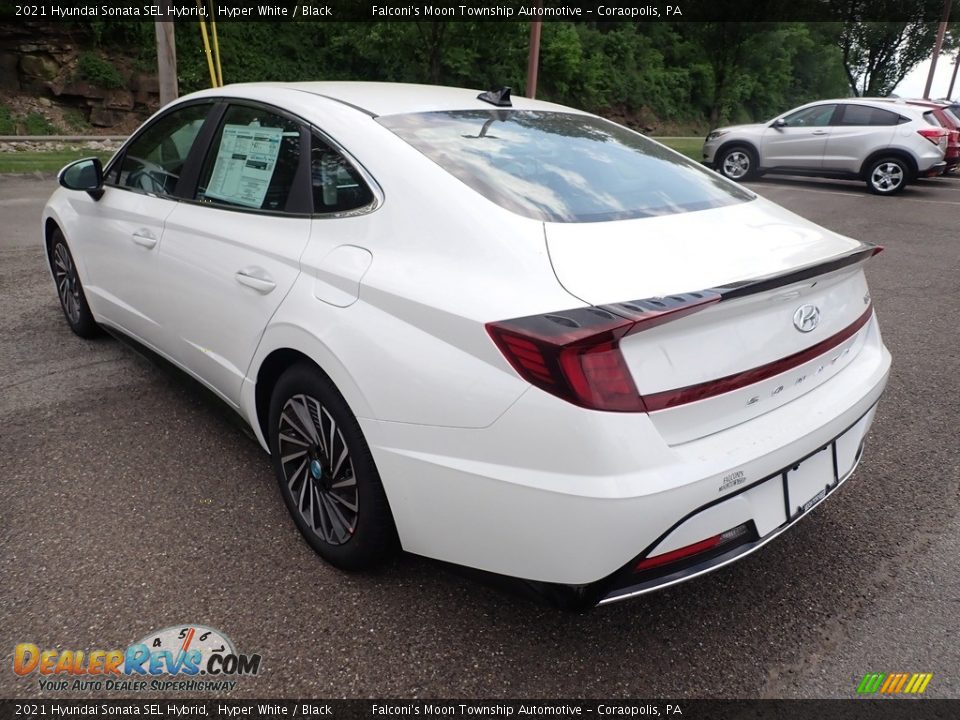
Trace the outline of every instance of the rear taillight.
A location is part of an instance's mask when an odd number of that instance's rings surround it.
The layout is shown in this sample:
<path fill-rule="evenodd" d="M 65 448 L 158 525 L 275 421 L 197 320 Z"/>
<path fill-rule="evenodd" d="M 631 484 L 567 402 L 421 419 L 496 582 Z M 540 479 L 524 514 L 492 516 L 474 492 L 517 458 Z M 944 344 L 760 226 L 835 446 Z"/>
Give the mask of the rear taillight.
<path fill-rule="evenodd" d="M 646 408 L 635 384 L 619 345 L 624 336 L 691 313 L 720 299 L 717 293 L 698 293 L 604 307 L 591 307 L 488 323 L 486 329 L 497 346 L 514 369 L 527 381 L 545 391 L 584 408 L 622 412 L 645 412 Z"/>
<path fill-rule="evenodd" d="M 945 150 L 947 146 L 947 133 L 943 129 L 937 128 L 926 128 L 916 131 L 922 136 L 935 145 Z"/>
<path fill-rule="evenodd" d="M 644 412 L 645 408 L 619 348 L 619 341 L 633 326 L 633 322 L 596 307 L 486 324 L 488 333 L 515 370 L 531 384 L 577 405 L 591 409 L 628 412 Z"/>

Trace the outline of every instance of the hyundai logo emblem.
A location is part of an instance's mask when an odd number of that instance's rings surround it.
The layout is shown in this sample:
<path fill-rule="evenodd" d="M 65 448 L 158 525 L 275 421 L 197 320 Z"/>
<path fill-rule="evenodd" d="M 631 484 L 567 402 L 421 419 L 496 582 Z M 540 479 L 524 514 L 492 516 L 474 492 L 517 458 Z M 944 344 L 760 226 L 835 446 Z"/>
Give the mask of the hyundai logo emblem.
<path fill-rule="evenodd" d="M 793 323 L 797 330 L 805 333 L 810 332 L 818 326 L 820 318 L 820 311 L 818 307 L 812 304 L 809 304 L 798 307 L 793 316 Z"/>

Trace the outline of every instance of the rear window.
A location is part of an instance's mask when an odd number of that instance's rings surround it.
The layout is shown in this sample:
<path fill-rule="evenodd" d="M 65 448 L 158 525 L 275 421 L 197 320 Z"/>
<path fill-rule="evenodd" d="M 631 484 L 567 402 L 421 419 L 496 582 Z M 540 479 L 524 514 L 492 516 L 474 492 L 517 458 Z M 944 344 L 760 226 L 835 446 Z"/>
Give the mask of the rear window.
<path fill-rule="evenodd" d="M 843 112 L 841 118 L 835 124 L 842 126 L 891 126 L 899 123 L 900 117 L 898 113 L 872 107 L 852 104 L 843 105 Z"/>
<path fill-rule="evenodd" d="M 939 127 L 943 127 L 940 121 L 932 111 L 922 113 L 924 118 L 928 124 Z"/>
<path fill-rule="evenodd" d="M 632 131 L 603 119 L 578 114 L 511 110 L 472 110 L 396 115 L 377 118 L 380 123 L 477 192 L 506 209 L 531 218 L 552 222 L 591 222 L 665 215 L 725 206 L 753 199 L 754 195 Z"/>
<path fill-rule="evenodd" d="M 943 111 L 944 113 L 957 128 L 960 128 L 960 118 L 952 109 L 948 108 L 944 108 Z"/>

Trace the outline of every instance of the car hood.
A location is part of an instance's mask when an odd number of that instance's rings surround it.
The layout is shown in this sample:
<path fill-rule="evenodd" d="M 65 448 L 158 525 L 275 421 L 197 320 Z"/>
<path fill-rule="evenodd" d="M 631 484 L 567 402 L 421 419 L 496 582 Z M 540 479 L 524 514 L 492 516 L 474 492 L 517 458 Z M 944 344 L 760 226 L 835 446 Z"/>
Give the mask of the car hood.
<path fill-rule="evenodd" d="M 861 243 L 821 227 L 763 198 L 757 198 L 722 208 L 637 219 L 592 223 L 545 223 L 545 231 L 549 253 L 557 278 L 567 291 L 588 304 L 601 305 L 651 297 L 662 297 L 724 286 L 741 281 L 786 272 L 792 269 L 829 259 L 860 247 Z"/>
<path fill-rule="evenodd" d="M 766 128 L 766 123 L 753 123 L 749 124 L 743 124 L 716 128 L 710 132 L 722 132 L 726 133 L 733 132 L 760 132 Z"/>

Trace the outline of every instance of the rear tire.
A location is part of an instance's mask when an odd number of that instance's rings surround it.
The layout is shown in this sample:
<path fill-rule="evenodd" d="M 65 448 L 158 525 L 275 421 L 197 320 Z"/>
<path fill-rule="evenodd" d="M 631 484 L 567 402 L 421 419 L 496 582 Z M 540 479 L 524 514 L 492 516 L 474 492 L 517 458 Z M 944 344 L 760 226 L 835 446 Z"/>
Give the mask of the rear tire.
<path fill-rule="evenodd" d="M 888 196 L 897 194 L 902 191 L 907 184 L 910 170 L 906 162 L 896 157 L 887 157 L 879 159 L 871 164 L 866 175 L 866 184 L 868 189 L 872 194 Z"/>
<path fill-rule="evenodd" d="M 729 179 L 739 182 L 749 180 L 756 176 L 758 169 L 758 160 L 755 152 L 749 147 L 742 145 L 735 145 L 722 149 L 715 163 L 716 167 L 720 173 Z"/>
<path fill-rule="evenodd" d="M 273 466 L 282 496 L 295 523 L 308 544 L 327 561 L 338 568 L 352 570 L 371 567 L 389 558 L 398 544 L 391 511 L 371 453 L 356 419 L 338 390 L 317 368 L 305 363 L 293 366 L 280 377 L 272 393 L 269 416 L 269 440 Z"/>
<path fill-rule="evenodd" d="M 51 237 L 49 260 L 53 274 L 62 310 L 70 328 L 76 335 L 89 340 L 99 335 L 101 331 L 93 316 L 85 297 L 82 284 L 79 278 L 74 260 L 61 230 L 55 228 Z"/>

